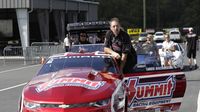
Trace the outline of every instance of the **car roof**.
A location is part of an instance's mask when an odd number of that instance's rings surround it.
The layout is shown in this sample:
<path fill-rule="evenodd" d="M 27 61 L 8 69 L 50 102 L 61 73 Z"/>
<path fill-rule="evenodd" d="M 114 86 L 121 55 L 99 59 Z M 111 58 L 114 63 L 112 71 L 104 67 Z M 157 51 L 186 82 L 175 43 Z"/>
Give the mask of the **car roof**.
<path fill-rule="evenodd" d="M 180 31 L 178 30 L 170 30 L 169 33 L 172 32 L 179 32 L 180 34 Z"/>
<path fill-rule="evenodd" d="M 81 22 L 71 23 L 67 24 L 67 31 L 70 31 L 68 32 L 72 31 L 87 30 L 99 30 L 97 29 L 101 30 L 100 29 L 104 30 L 105 29 L 109 29 L 110 26 L 108 21 L 90 21 L 86 22 Z"/>
<path fill-rule="evenodd" d="M 142 32 L 139 34 L 149 34 L 146 32 Z"/>
<path fill-rule="evenodd" d="M 165 33 L 161 31 L 157 31 L 156 33 L 155 31 L 155 34 L 160 33 Z"/>

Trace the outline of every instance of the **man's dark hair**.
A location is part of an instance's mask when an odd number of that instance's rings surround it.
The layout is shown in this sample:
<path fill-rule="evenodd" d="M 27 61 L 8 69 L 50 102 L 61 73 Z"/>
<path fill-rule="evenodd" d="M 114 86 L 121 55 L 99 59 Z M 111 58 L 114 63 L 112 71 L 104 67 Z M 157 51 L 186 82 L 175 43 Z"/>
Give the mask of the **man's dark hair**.
<path fill-rule="evenodd" d="M 83 33 L 86 34 L 86 31 L 81 31 L 79 34 L 79 35 Z"/>

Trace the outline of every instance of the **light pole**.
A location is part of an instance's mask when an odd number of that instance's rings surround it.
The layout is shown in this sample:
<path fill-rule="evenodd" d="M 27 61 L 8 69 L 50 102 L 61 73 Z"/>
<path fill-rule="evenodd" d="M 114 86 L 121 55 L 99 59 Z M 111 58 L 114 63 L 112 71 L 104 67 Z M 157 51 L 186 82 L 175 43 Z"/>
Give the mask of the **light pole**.
<path fill-rule="evenodd" d="M 156 29 L 159 29 L 160 25 L 160 7 L 159 0 L 156 0 L 156 10 L 157 14 L 156 12 L 157 16 L 156 14 L 156 21 L 157 19 L 156 24 Z"/>
<path fill-rule="evenodd" d="M 146 31 L 146 0 L 143 0 L 143 31 Z"/>

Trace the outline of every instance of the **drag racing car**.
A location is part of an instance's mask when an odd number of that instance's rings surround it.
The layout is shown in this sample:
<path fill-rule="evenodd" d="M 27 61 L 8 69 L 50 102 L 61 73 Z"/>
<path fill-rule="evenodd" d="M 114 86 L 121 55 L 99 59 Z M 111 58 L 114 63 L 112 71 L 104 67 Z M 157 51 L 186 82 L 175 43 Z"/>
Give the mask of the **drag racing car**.
<path fill-rule="evenodd" d="M 183 69 L 184 69 L 184 60 L 185 52 L 182 46 L 183 45 L 181 45 L 178 43 L 174 43 L 175 50 L 172 55 L 173 55 L 172 60 L 173 67 L 174 66 L 178 68 Z M 161 65 L 164 66 L 164 56 L 168 54 L 162 50 L 162 43 L 157 43 L 157 46 L 159 50 L 160 59 L 161 61 Z"/>
<path fill-rule="evenodd" d="M 28 82 L 26 86 L 23 88 L 19 103 L 19 112 L 176 112 L 180 109 L 181 102 L 185 92 L 186 87 L 186 83 L 185 74 L 178 69 L 170 68 L 164 68 L 159 66 L 149 67 L 144 67 L 142 71 L 137 69 L 139 67 L 134 67 L 132 72 L 127 74 L 123 74 L 119 71 L 119 67 L 116 62 L 116 60 L 109 55 L 99 51 L 94 52 L 69 52 L 52 56 L 48 58 L 37 74 L 32 80 Z"/>

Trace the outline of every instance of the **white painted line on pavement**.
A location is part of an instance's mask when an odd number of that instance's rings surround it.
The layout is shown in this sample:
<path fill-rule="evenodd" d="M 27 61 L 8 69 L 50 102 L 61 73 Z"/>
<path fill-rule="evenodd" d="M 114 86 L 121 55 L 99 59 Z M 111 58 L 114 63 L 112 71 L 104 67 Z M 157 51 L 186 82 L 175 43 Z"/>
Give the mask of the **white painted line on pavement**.
<path fill-rule="evenodd" d="M 26 82 L 24 83 L 23 83 L 13 86 L 2 89 L 0 89 L 0 92 L 8 90 L 22 86 L 26 85 L 28 83 Z"/>
<path fill-rule="evenodd" d="M 200 112 L 200 90 L 198 94 L 197 105 L 197 112 Z"/>
<path fill-rule="evenodd" d="M 32 67 L 39 66 L 40 64 L 36 65 L 33 65 L 24 67 L 13 69 L 2 71 L 0 71 L 0 73 L 4 73 L 13 71 L 18 70 L 24 69 Z"/>
<path fill-rule="evenodd" d="M 33 65 L 19 68 L 12 69 L 3 71 L 0 71 L 0 73 L 4 73 L 18 70 L 29 68 L 37 66 L 39 66 L 39 64 L 37 65 Z M 13 86 L 11 86 L 6 88 L 0 89 L 0 93 L 1 92 L 15 88 L 26 85 L 28 83 L 26 82 Z"/>

